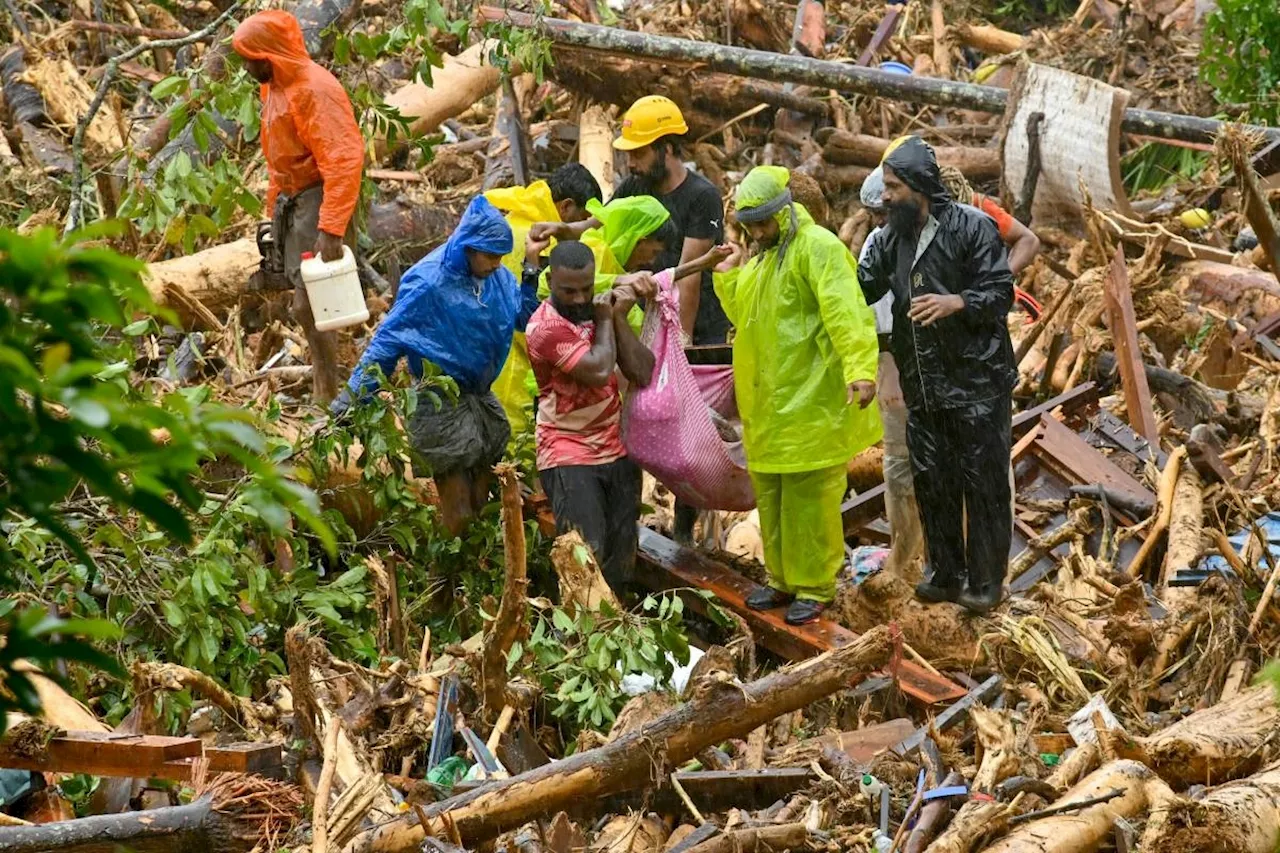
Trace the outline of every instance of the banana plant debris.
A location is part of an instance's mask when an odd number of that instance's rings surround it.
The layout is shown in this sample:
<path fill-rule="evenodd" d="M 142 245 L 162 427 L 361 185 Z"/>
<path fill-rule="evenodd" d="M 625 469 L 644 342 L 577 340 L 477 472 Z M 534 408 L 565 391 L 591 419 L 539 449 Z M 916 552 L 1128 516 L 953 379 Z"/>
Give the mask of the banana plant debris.
<path fill-rule="evenodd" d="M 0 852 L 172 851 L 737 853 L 747 851 L 1272 853 L 1280 847 L 1280 715 L 1274 659 L 1280 646 L 1280 225 L 1280 144 L 1276 129 L 1235 123 L 1199 74 L 1207 5 L 1197 0 L 971 3 L 862 0 L 557 0 L 551 4 L 284 0 L 304 26 L 309 52 L 355 93 L 367 147 L 359 264 L 370 320 L 338 333 L 344 377 L 395 300 L 400 274 L 447 238 L 469 200 L 483 190 L 541 179 L 568 161 L 586 164 L 608 194 L 627 164 L 610 146 L 626 106 L 648 93 L 670 96 L 688 120 L 685 158 L 728 199 L 753 165 L 789 166 L 795 198 L 857 254 L 874 225 L 858 191 L 896 137 L 916 133 L 976 192 L 998 200 L 1034 232 L 1041 250 L 1016 283 L 1029 296 L 1008 317 L 1019 373 L 1013 427 L 1014 532 L 1004 601 L 986 617 L 912 596 L 922 565 L 892 561 L 881 447 L 851 459 L 843 516 L 849 561 L 825 618 L 799 628 L 744 603 L 765 580 L 759 518 L 751 512 L 702 512 L 690 546 L 674 543 L 674 496 L 646 474 L 637 574 L 648 596 L 629 616 L 578 533 L 559 537 L 522 443 L 496 470 L 500 498 L 482 519 L 492 537 L 409 536 L 387 516 L 438 502 L 434 482 L 414 474 L 403 444 L 332 442 L 311 393 L 309 346 L 268 256 L 255 204 L 265 188 L 254 87 L 229 59 L 228 30 L 259 3 L 5 2 L 12 40 L 0 55 L 6 224 L 24 233 L 120 216 L 131 221 L 110 245 L 148 263 L 147 290 L 168 317 L 138 337 L 133 377 L 185 393 L 204 392 L 252 412 L 362 551 L 355 571 L 282 539 L 257 543 L 254 558 L 282 585 L 306 562 L 326 567 L 303 598 L 337 586 L 375 625 L 357 660 L 323 604 L 274 639 L 248 632 L 261 671 L 234 685 L 220 678 L 195 633 L 183 660 L 133 659 L 128 685 L 34 675 L 43 716 L 12 716 L 0 744 Z M 160 602 L 151 578 L 106 574 L 75 594 L 130 601 L 176 634 L 189 616 Z M 209 470 L 213 503 L 229 503 L 242 473 Z M 245 594 L 225 603 L 265 624 Z M 458 579 L 484 569 L 497 580 L 489 589 Z M 77 584 L 66 570 L 47 592 Z M 466 564 L 447 579 L 434 566 Z"/>

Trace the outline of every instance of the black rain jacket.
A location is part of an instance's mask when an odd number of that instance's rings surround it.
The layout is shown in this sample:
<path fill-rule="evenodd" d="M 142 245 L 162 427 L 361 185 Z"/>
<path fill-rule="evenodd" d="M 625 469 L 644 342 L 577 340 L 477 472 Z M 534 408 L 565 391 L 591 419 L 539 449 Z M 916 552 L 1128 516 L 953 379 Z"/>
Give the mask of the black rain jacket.
<path fill-rule="evenodd" d="M 920 236 L 899 234 L 891 228 L 882 229 L 876 236 L 857 275 L 868 304 L 873 304 L 889 292 L 893 294 L 893 327 L 890 346 L 899 370 L 905 402 L 910 409 L 936 410 L 966 407 L 1010 393 L 1018 377 L 1006 317 L 1013 300 L 1013 277 L 1007 263 L 1007 250 L 992 219 L 977 209 L 953 202 L 943 185 L 933 150 L 919 138 L 911 138 L 891 153 L 884 163 L 910 188 L 930 198 L 932 219 Z M 927 327 L 912 322 L 908 316 L 912 296 L 928 294 L 961 295 L 966 308 Z"/>

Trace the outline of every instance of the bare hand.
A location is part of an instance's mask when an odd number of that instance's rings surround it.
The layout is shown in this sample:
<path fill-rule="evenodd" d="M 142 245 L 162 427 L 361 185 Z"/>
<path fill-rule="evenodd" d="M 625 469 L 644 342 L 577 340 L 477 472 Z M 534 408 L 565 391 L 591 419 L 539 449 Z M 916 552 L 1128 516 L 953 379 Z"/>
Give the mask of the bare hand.
<path fill-rule="evenodd" d="M 593 301 L 593 305 L 595 317 L 599 320 L 608 320 L 612 315 L 615 298 L 615 291 L 605 291 L 594 296 Z"/>
<path fill-rule="evenodd" d="M 631 289 L 637 297 L 651 299 L 657 295 L 658 289 L 657 282 L 652 273 L 645 271 L 638 272 L 621 275 L 615 280 L 615 286 L 620 289 L 625 287 Z"/>
<path fill-rule="evenodd" d="M 875 382 L 864 380 L 851 383 L 847 386 L 847 404 L 852 405 L 856 398 L 860 409 L 865 409 L 875 399 L 876 391 L 876 387 Z"/>
<path fill-rule="evenodd" d="M 957 295 L 926 294 L 912 299 L 908 317 L 914 322 L 927 327 L 964 309 L 965 305 L 963 298 Z"/>
<path fill-rule="evenodd" d="M 313 251 L 325 262 L 340 260 L 343 256 L 343 241 L 341 237 L 320 231 Z"/>
<path fill-rule="evenodd" d="M 612 291 L 613 299 L 613 313 L 615 317 L 625 317 L 637 301 L 637 295 L 632 286 L 625 286 L 620 288 L 616 288 Z"/>
<path fill-rule="evenodd" d="M 742 246 L 736 243 L 726 243 L 712 249 L 711 254 L 715 257 L 717 262 L 714 267 L 715 271 L 726 272 L 740 265 L 745 251 Z"/>
<path fill-rule="evenodd" d="M 542 255 L 550 245 L 550 238 L 535 239 L 531 231 L 526 240 L 526 250 L 525 257 L 526 263 L 532 266 L 538 266 Z"/>

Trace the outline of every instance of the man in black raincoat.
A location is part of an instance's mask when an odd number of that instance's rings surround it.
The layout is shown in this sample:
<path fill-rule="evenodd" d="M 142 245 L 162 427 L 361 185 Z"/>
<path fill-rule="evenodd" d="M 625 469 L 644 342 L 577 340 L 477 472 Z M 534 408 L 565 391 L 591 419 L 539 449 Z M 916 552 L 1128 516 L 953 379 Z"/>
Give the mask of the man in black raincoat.
<path fill-rule="evenodd" d="M 953 202 L 944 187 L 933 149 L 917 137 L 909 137 L 884 158 L 884 201 L 889 221 L 859 266 L 859 282 L 869 304 L 893 292 L 893 325 L 890 347 L 898 367 L 908 412 L 907 441 L 928 556 L 924 581 L 916 587 L 917 597 L 927 601 L 955 601 L 976 612 L 986 613 L 1000 601 L 1011 538 L 1010 487 L 1011 393 L 1017 374 L 1005 318 L 1013 299 L 1013 283 L 1005 247 L 993 221 L 978 210 Z"/>

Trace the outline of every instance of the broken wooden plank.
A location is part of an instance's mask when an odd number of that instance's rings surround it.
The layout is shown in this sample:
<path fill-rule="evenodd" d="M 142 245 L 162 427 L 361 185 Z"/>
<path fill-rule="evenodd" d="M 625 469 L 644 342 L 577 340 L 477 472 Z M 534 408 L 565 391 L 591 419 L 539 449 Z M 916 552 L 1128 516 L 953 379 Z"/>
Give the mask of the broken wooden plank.
<path fill-rule="evenodd" d="M 1001 675 L 993 675 L 980 685 L 967 693 L 964 697 L 947 708 L 934 719 L 931 725 L 922 726 L 894 747 L 893 752 L 905 757 L 918 748 L 929 735 L 931 729 L 940 733 L 949 728 L 967 716 L 969 711 L 975 704 L 984 703 L 991 697 L 997 694 L 1004 682 Z"/>
<path fill-rule="evenodd" d="M 1135 431 L 1154 446 L 1159 446 L 1159 432 L 1137 338 L 1137 323 L 1134 312 L 1123 248 L 1118 246 L 1104 283 L 1104 297 L 1108 323 L 1112 334 L 1129 420 Z"/>
<path fill-rule="evenodd" d="M 1090 445 L 1086 440 L 1053 417 L 1046 414 L 1040 420 L 1038 436 L 1030 451 L 1070 485 L 1100 485 L 1110 492 L 1122 495 L 1134 502 L 1145 505 L 1155 503 L 1152 493 Z"/>
<path fill-rule="evenodd" d="M 820 743 L 842 751 L 857 763 L 865 764 L 870 762 L 877 754 L 896 745 L 912 734 L 915 727 L 911 720 L 906 718 L 898 718 L 885 722 L 863 727 L 853 731 L 842 732 L 821 736 L 815 739 Z"/>
<path fill-rule="evenodd" d="M 70 731 L 61 736 L 52 738 L 43 750 L 15 750 L 11 739 L 0 740 L 0 767 L 53 773 L 81 773 L 90 775 L 135 778 L 161 777 L 169 779 L 174 771 L 170 763 L 201 756 L 203 743 L 196 738 L 122 734 L 87 731 Z"/>
<path fill-rule="evenodd" d="M 684 547 L 642 526 L 640 530 L 638 558 L 648 571 L 637 572 L 642 581 L 657 590 L 693 587 L 712 592 L 720 602 L 744 618 L 759 643 L 774 653 L 791 660 L 801 660 L 856 641 L 859 635 L 826 618 L 803 626 L 788 626 L 781 611 L 754 611 L 746 607 L 744 599 L 761 586 L 720 563 Z M 962 688 L 947 679 L 934 675 L 915 663 L 903 660 L 897 675 L 903 693 L 928 704 L 948 701 L 964 694 Z"/>
<path fill-rule="evenodd" d="M 219 747 L 205 746 L 203 754 L 209 763 L 208 768 L 209 773 L 233 773 L 274 777 L 279 775 L 283 767 L 283 746 L 277 743 L 247 742 L 231 744 Z M 167 762 L 164 778 L 187 780 L 191 778 L 194 759 L 182 759 Z"/>

